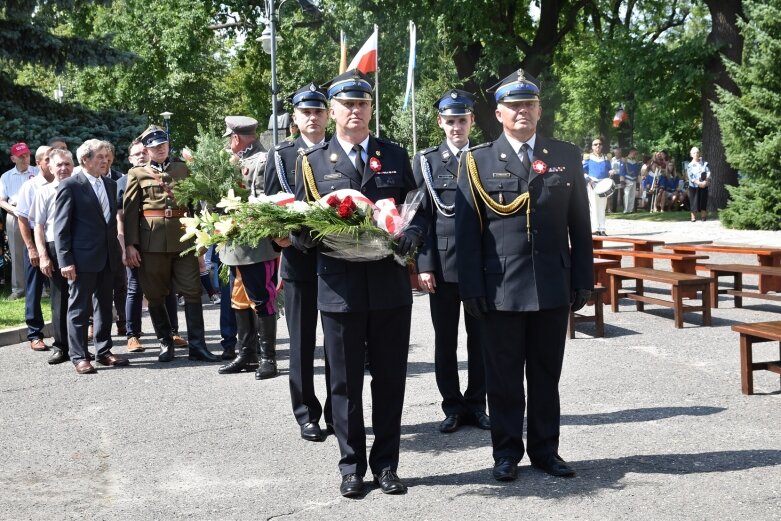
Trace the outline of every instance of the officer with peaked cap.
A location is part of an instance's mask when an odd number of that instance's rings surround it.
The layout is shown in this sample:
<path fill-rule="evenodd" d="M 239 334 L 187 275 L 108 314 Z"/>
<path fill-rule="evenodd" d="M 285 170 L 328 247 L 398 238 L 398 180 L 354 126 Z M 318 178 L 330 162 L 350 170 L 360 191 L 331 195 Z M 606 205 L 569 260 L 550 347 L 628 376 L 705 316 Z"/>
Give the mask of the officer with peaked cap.
<path fill-rule="evenodd" d="M 190 359 L 213 362 L 220 360 L 210 352 L 206 346 L 201 297 L 201 288 L 197 258 L 191 255 L 182 257 L 181 252 L 191 247 L 192 241 L 180 242 L 183 231 L 180 218 L 188 215 L 190 210 L 177 202 L 173 193 L 174 185 L 189 175 L 189 171 L 182 160 L 170 158 L 168 136 L 162 128 L 152 125 L 139 138 L 149 154 L 149 163 L 132 168 L 129 172 L 123 201 L 125 244 L 125 264 L 132 268 L 139 268 L 139 282 L 149 304 L 148 311 L 161 347 L 159 362 L 170 362 L 174 357 L 174 344 L 171 320 L 166 309 L 165 300 L 173 284 L 185 299 L 185 312 Z"/>
<path fill-rule="evenodd" d="M 259 242 L 256 246 L 227 244 L 220 253 L 220 260 L 230 267 L 231 306 L 236 318 L 239 354 L 233 361 L 219 369 L 219 374 L 229 374 L 255 370 L 255 378 L 259 380 L 271 378 L 278 374 L 276 362 L 276 336 L 277 326 L 276 305 L 277 261 L 279 254 L 269 237 Z M 226 126 L 226 135 L 230 137 L 229 148 L 237 156 L 242 173 L 249 187 L 251 197 L 262 193 L 267 155 L 256 136 L 257 120 L 243 116 L 227 116 L 225 120 Z"/>
<path fill-rule="evenodd" d="M 277 240 L 278 245 L 284 246 L 280 271 L 284 284 L 285 318 L 287 322 L 289 335 L 289 384 L 293 411 L 303 439 L 310 441 L 322 441 L 325 437 L 318 422 L 324 413 L 326 426 L 332 425 L 331 415 L 329 365 L 325 362 L 326 398 L 324 409 L 317 397 L 314 384 L 314 353 L 316 344 L 317 312 L 316 252 L 305 253 L 290 245 L 289 240 Z M 293 107 L 293 121 L 300 130 L 300 136 L 293 140 L 287 140 L 277 146 L 269 155 L 265 178 L 265 192 L 272 195 L 281 192 L 295 193 L 296 162 L 298 155 L 308 148 L 321 144 L 326 140 L 327 108 L 327 98 L 312 82 L 296 91 L 289 99 Z"/>
<path fill-rule="evenodd" d="M 504 131 L 498 140 L 471 148 L 460 160 L 456 204 L 456 244 L 469 244 L 470 252 L 457 255 L 458 279 L 465 310 L 481 322 L 494 462 L 493 477 L 502 482 L 516 479 L 518 464 L 524 454 L 523 431 L 524 411 L 528 402 L 527 444 L 525 448 L 533 466 L 555 476 L 569 477 L 575 473 L 559 456 L 560 411 L 558 385 L 563 359 L 569 312 L 580 308 L 588 301 L 593 284 L 593 263 L 587 195 L 580 162 L 581 154 L 576 145 L 544 137 L 536 129 L 542 112 L 537 81 L 520 69 L 490 89 L 497 103 L 495 114 Z M 524 390 L 524 374 L 527 382 L 527 394 Z"/>
<path fill-rule="evenodd" d="M 317 249 L 318 301 L 323 326 L 326 355 L 330 364 L 333 424 L 341 454 L 339 466 L 342 477 L 340 492 L 348 498 L 363 494 L 363 476 L 367 470 L 366 435 L 363 417 L 362 391 L 364 376 L 364 353 L 368 351 L 371 376 L 373 443 L 367 464 L 383 492 L 391 494 L 405 493 L 406 487 L 396 475 L 399 457 L 401 415 L 403 406 L 410 327 L 412 296 L 407 269 L 389 258 L 371 262 L 352 262 L 327 256 Z M 330 116 L 335 122 L 336 133 L 330 141 L 307 149 L 298 161 L 296 171 L 296 195 L 307 200 L 317 200 L 331 192 L 341 189 L 356 189 L 373 201 L 391 197 L 400 203 L 416 186 L 407 152 L 395 143 L 372 136 L 369 129 L 372 113 L 372 82 L 358 70 L 350 70 L 325 84 L 330 102 Z M 418 245 L 424 229 L 425 215 L 421 211 L 400 238 L 397 251 L 401 255 L 409 254 Z M 295 240 L 304 248 L 311 239 L 310 235 L 302 233 Z"/>
<path fill-rule="evenodd" d="M 413 160 L 413 170 L 419 185 L 425 186 L 430 223 L 426 237 L 417 257 L 418 283 L 421 290 L 429 293 L 431 314 L 435 335 L 435 370 L 436 380 L 442 399 L 442 407 L 445 417 L 438 429 L 445 434 L 455 432 L 462 424 L 471 424 L 486 430 L 490 429 L 490 421 L 486 413 L 485 375 L 480 342 L 479 321 L 470 315 L 465 313 L 465 325 L 467 334 L 468 384 L 464 392 L 460 391 L 457 350 L 459 321 L 461 308 L 456 261 L 455 208 L 458 162 L 463 152 L 469 148 L 469 135 L 473 122 L 474 95 L 460 90 L 450 89 L 433 105 L 437 110 L 437 124 L 445 132 L 445 139 L 441 144 L 419 152 Z"/>

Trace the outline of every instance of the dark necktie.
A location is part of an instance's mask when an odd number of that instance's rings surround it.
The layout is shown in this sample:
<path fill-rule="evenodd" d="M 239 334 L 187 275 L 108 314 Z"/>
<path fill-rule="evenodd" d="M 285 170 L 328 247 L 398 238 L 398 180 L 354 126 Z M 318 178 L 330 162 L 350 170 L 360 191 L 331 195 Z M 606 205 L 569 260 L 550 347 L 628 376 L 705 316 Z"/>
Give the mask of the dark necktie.
<path fill-rule="evenodd" d="M 530 146 L 524 142 L 521 147 L 521 160 L 524 168 L 529 175 L 531 172 L 531 164 L 528 153 Z"/>
<path fill-rule="evenodd" d="M 361 144 L 356 144 L 351 148 L 356 152 L 356 156 L 354 161 L 354 165 L 359 175 L 362 176 L 363 174 L 365 165 L 363 160 L 362 155 L 363 150 Z"/>

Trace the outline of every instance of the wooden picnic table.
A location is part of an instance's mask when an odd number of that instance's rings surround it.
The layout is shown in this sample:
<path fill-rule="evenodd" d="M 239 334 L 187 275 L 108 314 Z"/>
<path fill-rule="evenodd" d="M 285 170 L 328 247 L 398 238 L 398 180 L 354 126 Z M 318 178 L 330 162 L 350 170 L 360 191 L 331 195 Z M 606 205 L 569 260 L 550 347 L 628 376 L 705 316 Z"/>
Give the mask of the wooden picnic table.
<path fill-rule="evenodd" d="M 610 276 L 606 273 L 607 269 L 614 268 L 621 268 L 621 260 L 618 259 L 593 258 L 594 266 L 594 274 L 595 286 L 609 289 L 610 285 Z M 610 296 L 609 292 L 605 292 L 602 296 L 602 301 L 606 304 L 610 304 Z"/>
<path fill-rule="evenodd" d="M 759 370 L 770 371 L 781 375 L 781 321 L 737 324 L 732 326 L 732 330 L 740 334 L 741 383 L 743 394 L 753 395 L 753 372 Z M 779 341 L 779 360 L 760 362 L 753 362 L 753 344 L 770 341 Z"/>
<path fill-rule="evenodd" d="M 663 248 L 670 250 L 676 253 L 720 253 L 754 255 L 757 259 L 759 266 L 781 266 L 781 248 L 776 248 L 749 246 L 741 246 L 710 244 L 701 244 L 699 245 L 668 245 Z M 758 288 L 760 293 L 766 293 L 770 291 L 781 292 L 781 277 L 772 275 L 760 274 Z"/>
<path fill-rule="evenodd" d="M 666 243 L 660 240 L 642 239 L 629 237 L 613 236 L 592 236 L 592 242 L 594 249 L 604 249 L 604 242 L 613 242 L 630 244 L 632 247 L 630 251 L 637 251 L 652 252 L 656 246 L 661 246 Z M 636 267 L 653 267 L 653 259 L 635 257 L 633 265 Z"/>

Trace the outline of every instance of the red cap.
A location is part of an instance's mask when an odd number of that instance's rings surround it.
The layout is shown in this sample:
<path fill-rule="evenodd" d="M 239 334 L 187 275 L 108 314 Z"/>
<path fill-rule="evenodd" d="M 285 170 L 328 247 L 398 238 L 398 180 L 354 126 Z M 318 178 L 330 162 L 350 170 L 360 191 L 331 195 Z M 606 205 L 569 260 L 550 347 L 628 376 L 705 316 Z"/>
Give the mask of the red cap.
<path fill-rule="evenodd" d="M 10 154 L 13 156 L 20 156 L 26 153 L 30 154 L 30 150 L 25 142 L 21 142 L 13 145 L 10 150 Z"/>

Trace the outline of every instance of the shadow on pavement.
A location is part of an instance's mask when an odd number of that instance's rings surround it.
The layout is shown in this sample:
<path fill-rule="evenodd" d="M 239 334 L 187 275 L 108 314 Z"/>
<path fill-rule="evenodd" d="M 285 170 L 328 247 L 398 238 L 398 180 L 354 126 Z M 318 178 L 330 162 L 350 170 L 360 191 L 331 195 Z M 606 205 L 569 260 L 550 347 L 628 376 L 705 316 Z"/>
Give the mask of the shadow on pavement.
<path fill-rule="evenodd" d="M 632 423 L 658 420 L 681 416 L 704 416 L 717 414 L 727 409 L 723 407 L 692 406 L 688 407 L 657 407 L 632 409 L 603 413 L 597 413 L 581 415 L 561 415 L 561 425 L 602 425 L 624 423 Z"/>

